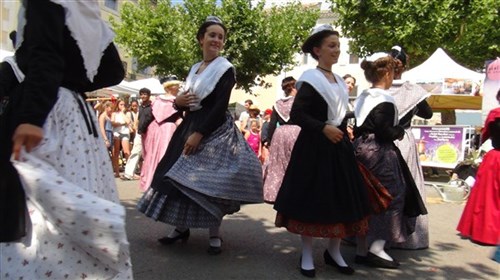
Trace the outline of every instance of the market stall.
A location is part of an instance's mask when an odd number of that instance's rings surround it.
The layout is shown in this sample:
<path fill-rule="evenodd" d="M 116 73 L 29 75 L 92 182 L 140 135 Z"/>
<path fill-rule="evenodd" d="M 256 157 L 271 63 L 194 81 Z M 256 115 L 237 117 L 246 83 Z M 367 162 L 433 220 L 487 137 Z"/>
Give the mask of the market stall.
<path fill-rule="evenodd" d="M 419 84 L 432 94 L 427 101 L 433 109 L 464 109 L 481 110 L 482 104 L 482 96 L 476 96 L 480 84 L 484 79 L 484 74 L 473 71 L 462 66 L 457 63 L 446 54 L 443 49 L 438 48 L 425 62 L 403 73 L 402 79 Z"/>
<path fill-rule="evenodd" d="M 473 71 L 460 65 L 448 56 L 443 49 L 439 48 L 424 62 L 404 73 L 401 79 L 418 84 L 432 94 L 427 101 L 434 110 L 456 109 L 482 110 L 482 96 L 478 95 L 480 85 L 484 79 L 484 74 Z M 471 146 L 471 139 L 474 134 L 474 128 L 470 126 L 444 125 L 436 125 L 432 126 L 413 126 L 412 130 L 417 142 L 419 155 L 422 165 L 426 166 L 453 169 L 458 163 L 463 161 Z"/>

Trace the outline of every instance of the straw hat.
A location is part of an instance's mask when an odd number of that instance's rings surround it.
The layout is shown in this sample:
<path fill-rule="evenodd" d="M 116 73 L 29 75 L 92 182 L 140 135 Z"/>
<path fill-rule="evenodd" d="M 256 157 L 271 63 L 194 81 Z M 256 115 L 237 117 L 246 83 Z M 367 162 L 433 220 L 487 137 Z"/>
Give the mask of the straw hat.
<path fill-rule="evenodd" d="M 254 111 L 258 114 L 260 113 L 260 109 L 255 105 L 250 105 L 248 109 L 248 111 Z"/>
<path fill-rule="evenodd" d="M 164 88 L 167 88 L 174 85 L 178 85 L 182 84 L 182 82 L 178 80 L 177 76 L 173 75 L 171 76 L 165 77 L 161 79 L 160 78 L 160 82 Z"/>

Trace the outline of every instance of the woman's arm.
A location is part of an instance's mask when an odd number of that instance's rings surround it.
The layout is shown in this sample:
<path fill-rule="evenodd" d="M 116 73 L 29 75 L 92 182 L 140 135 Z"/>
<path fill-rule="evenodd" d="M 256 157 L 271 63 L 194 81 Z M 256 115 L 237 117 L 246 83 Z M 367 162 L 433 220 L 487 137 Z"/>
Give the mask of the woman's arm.
<path fill-rule="evenodd" d="M 107 139 L 106 131 L 105 130 L 106 112 L 103 112 L 99 117 L 98 122 L 99 120 L 99 128 L 101 135 L 104 140 L 107 147 L 108 147 L 112 144 L 111 143 L 110 141 L 113 139 Z"/>
<path fill-rule="evenodd" d="M 64 68 L 64 60 L 62 55 L 64 46 L 63 41 L 65 22 L 65 15 L 62 7 L 47 0 L 31 0 L 25 2 L 26 8 L 26 24 L 24 28 L 24 40 L 21 46 L 16 52 L 16 59 L 25 73 L 22 90 L 19 100 L 15 106 L 16 110 L 13 117 L 13 121 L 16 128 L 12 137 L 13 145 L 12 151 L 15 159 L 19 159 L 21 148 L 24 146 L 28 152 L 40 143 L 44 136 L 42 127 L 49 113 L 57 100 L 57 94 L 63 78 Z"/>
<path fill-rule="evenodd" d="M 425 119 L 429 119 L 432 118 L 433 114 L 433 111 L 429 104 L 428 104 L 426 100 L 424 100 L 417 104 L 417 110 L 416 115 L 420 117 Z"/>
<path fill-rule="evenodd" d="M 292 121 L 303 129 L 316 131 L 321 133 L 325 125 L 325 123 L 316 119 L 311 116 L 309 112 L 317 109 L 318 104 L 314 104 L 314 97 L 318 95 L 314 88 L 308 83 L 304 82 L 298 91 L 293 104 L 292 109 L 290 113 L 290 117 Z"/>
<path fill-rule="evenodd" d="M 374 125 L 374 130 L 375 136 L 379 139 L 384 141 L 391 142 L 395 140 L 400 139 L 404 136 L 404 128 L 398 125 L 394 126 L 394 122 L 395 114 L 394 104 L 387 102 L 383 102 L 378 105 L 371 111 L 369 116 L 372 120 Z"/>

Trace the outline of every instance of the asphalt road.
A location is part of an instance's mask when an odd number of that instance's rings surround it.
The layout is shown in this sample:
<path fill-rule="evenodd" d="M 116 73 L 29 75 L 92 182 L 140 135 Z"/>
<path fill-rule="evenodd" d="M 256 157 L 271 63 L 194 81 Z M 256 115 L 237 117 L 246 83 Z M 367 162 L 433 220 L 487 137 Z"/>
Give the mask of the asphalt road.
<path fill-rule="evenodd" d="M 275 211 L 268 204 L 247 205 L 242 207 L 241 211 L 224 219 L 221 230 L 223 240 L 222 255 L 210 256 L 205 252 L 208 246 L 208 230 L 197 229 L 191 230 L 191 236 L 187 243 L 178 243 L 167 246 L 160 245 L 156 240 L 171 230 L 171 226 L 148 219 L 134 208 L 141 195 L 138 186 L 138 181 L 123 181 L 117 180 L 122 204 L 127 208 L 127 229 L 135 280 L 185 279 L 307 279 L 299 273 L 300 239 L 297 235 L 291 234 L 285 230 L 274 226 Z M 324 264 L 322 254 L 327 244 L 326 240 L 316 239 L 314 245 L 314 253 L 316 269 L 316 279 L 493 279 L 500 280 L 500 265 L 491 259 L 495 246 L 481 246 L 459 237 L 455 229 L 465 204 L 443 203 L 434 189 L 429 189 L 427 202 L 430 224 L 430 249 L 415 251 L 393 250 L 389 252 L 402 263 L 399 270 L 374 269 L 354 264 L 355 248 L 347 245 L 342 247 L 344 259 L 357 271 L 354 275 L 348 276 L 340 274 L 333 268 Z"/>

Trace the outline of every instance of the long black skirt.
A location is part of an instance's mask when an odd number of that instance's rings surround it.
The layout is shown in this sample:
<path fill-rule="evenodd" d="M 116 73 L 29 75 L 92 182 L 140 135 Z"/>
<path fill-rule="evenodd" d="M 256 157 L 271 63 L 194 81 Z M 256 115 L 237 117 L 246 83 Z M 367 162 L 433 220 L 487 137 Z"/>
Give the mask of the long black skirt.
<path fill-rule="evenodd" d="M 301 130 L 293 149 L 289 164 L 275 202 L 274 209 L 287 218 L 305 223 L 329 224 L 350 223 L 360 221 L 370 213 L 370 206 L 365 185 L 356 161 L 352 144 L 346 136 L 338 143 L 334 144 L 321 133 L 305 130 Z"/>

